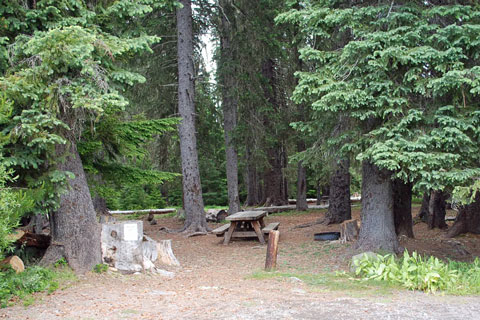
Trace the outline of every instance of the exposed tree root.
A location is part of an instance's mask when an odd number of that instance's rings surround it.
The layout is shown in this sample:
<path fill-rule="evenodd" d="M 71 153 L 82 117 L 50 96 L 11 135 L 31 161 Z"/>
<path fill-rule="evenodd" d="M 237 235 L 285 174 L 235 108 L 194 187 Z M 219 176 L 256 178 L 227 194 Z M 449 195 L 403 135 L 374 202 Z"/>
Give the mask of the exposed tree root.
<path fill-rule="evenodd" d="M 63 258 L 66 258 L 64 247 L 60 245 L 51 244 L 47 249 L 45 253 L 39 263 L 39 265 L 44 267 L 48 267 L 52 265 L 58 261 Z"/>
<path fill-rule="evenodd" d="M 195 236 L 206 235 L 210 232 L 192 232 L 194 233 L 190 233 L 186 235 L 186 238 L 194 237 Z"/>
<path fill-rule="evenodd" d="M 312 226 L 320 224 L 324 224 L 325 220 L 324 218 L 320 218 L 313 222 L 297 225 L 290 229 L 291 230 L 303 228 L 307 228 Z"/>

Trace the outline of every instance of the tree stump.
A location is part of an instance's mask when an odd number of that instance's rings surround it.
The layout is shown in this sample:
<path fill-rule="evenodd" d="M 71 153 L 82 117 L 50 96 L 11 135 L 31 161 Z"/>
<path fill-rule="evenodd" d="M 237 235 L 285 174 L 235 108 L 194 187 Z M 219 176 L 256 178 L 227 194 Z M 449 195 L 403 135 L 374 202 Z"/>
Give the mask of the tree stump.
<path fill-rule="evenodd" d="M 9 266 L 18 273 L 19 273 L 23 272 L 25 268 L 24 265 L 23 261 L 17 256 L 11 256 L 7 258 L 1 261 L 0 260 L 0 265 L 3 269 L 4 266 Z"/>
<path fill-rule="evenodd" d="M 171 240 L 162 240 L 156 244 L 156 246 L 157 252 L 160 258 L 160 260 L 163 264 L 168 265 L 179 266 L 180 264 L 179 262 L 173 253 L 171 246 Z"/>
<path fill-rule="evenodd" d="M 341 242 L 353 241 L 357 239 L 359 230 L 357 220 L 353 219 L 345 221 L 340 225 L 340 230 L 341 236 L 340 238 Z"/>
<path fill-rule="evenodd" d="M 143 221 L 122 221 L 102 224 L 101 242 L 102 250 L 102 257 L 103 261 L 119 270 L 130 272 L 138 272 L 144 270 L 143 247 Z"/>
<path fill-rule="evenodd" d="M 158 243 L 149 237 L 143 234 L 143 221 L 123 221 L 117 222 L 102 224 L 102 233 L 101 237 L 102 243 L 102 258 L 105 263 L 119 270 L 129 272 L 138 272 L 143 270 L 157 272 L 159 271 L 153 263 L 160 257 L 161 263 L 168 265 L 180 265 L 171 248 L 171 240 L 163 240 Z"/>

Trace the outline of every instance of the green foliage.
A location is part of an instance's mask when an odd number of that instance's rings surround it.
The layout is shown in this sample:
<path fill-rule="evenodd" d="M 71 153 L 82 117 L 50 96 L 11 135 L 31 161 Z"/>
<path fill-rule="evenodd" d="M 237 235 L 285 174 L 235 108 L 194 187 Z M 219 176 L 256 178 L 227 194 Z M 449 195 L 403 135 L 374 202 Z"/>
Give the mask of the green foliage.
<path fill-rule="evenodd" d="M 12 269 L 4 270 L 0 271 L 0 303 L 1 307 L 6 307 L 11 299 L 15 297 L 23 298 L 32 293 L 47 290 L 51 292 L 58 288 L 58 282 L 55 281 L 55 272 L 49 269 L 38 267 L 30 267 L 23 272 L 18 274 Z"/>
<path fill-rule="evenodd" d="M 61 267 L 65 267 L 69 265 L 68 264 L 67 260 L 63 257 L 62 258 L 56 261 L 53 265 L 55 268 Z"/>
<path fill-rule="evenodd" d="M 176 179 L 180 174 L 164 172 L 152 167 L 150 155 L 147 148 L 150 142 L 158 135 L 174 131 L 179 118 L 172 118 L 145 120 L 143 115 L 137 115 L 135 120 L 129 121 L 122 121 L 119 115 L 104 116 L 104 121 L 100 122 L 95 131 L 86 131 L 79 145 L 79 149 L 85 169 L 88 174 L 91 191 L 93 195 L 98 195 L 106 200 L 108 208 L 127 210 L 133 209 L 164 208 L 164 201 L 160 191 L 160 186 L 164 183 Z"/>
<path fill-rule="evenodd" d="M 0 162 L 0 210 L 1 214 L 0 223 L 0 259 L 2 259 L 7 251 L 12 250 L 12 240 L 9 236 L 18 224 L 22 215 L 33 207 L 33 201 L 25 195 L 23 191 L 10 189 L 5 186 L 6 182 L 11 179 L 11 171 L 7 171 L 4 166 Z"/>
<path fill-rule="evenodd" d="M 60 1 L 40 0 L 23 4 L 17 1 L 8 1 L 0 7 L 2 15 L 0 26 L 0 85 L 2 93 L 0 100 L 0 111 L 4 111 L 0 120 L 0 130 L 4 135 L 0 142 L 3 146 L 4 164 L 15 171 L 18 176 L 16 185 L 27 189 L 28 196 L 35 201 L 34 213 L 45 213 L 56 209 L 59 195 L 63 190 L 67 179 L 72 177 L 70 173 L 56 171 L 56 164 L 64 159 L 55 154 L 55 145 L 79 140 L 83 160 L 90 172 L 96 173 L 102 165 L 108 172 L 141 185 L 156 185 L 175 176 L 148 168 L 132 165 L 136 161 L 142 161 L 146 152 L 140 146 L 151 140 L 153 136 L 172 130 L 177 119 L 160 120 L 126 119 L 124 111 L 128 104 L 123 91 L 125 87 L 144 82 L 145 78 L 139 74 L 126 69 L 127 62 L 134 56 L 143 52 L 151 52 L 150 46 L 160 39 L 155 36 L 149 36 L 139 28 L 138 21 L 155 9 L 174 8 L 173 1 L 132 0 L 102 1 L 93 6 L 78 0 Z M 132 26 L 137 26 L 136 32 L 131 32 Z"/>
<path fill-rule="evenodd" d="M 411 290 L 420 290 L 428 292 L 444 291 L 448 293 L 461 294 L 477 294 L 480 290 L 480 260 L 476 259 L 473 263 L 452 262 L 446 263 L 433 256 L 425 258 L 415 252 L 410 255 L 406 250 L 402 258 L 397 259 L 392 255 L 377 255 L 376 259 L 365 255 L 360 259 L 355 260 L 355 274 L 365 279 L 372 280 L 381 280 L 401 285 Z"/>
<path fill-rule="evenodd" d="M 108 265 L 106 264 L 97 264 L 96 266 L 95 264 L 93 271 L 100 274 L 101 273 L 106 273 L 104 272 L 108 271 Z"/>
<path fill-rule="evenodd" d="M 308 71 L 298 72 L 299 82 L 293 95 L 295 102 L 310 104 L 317 122 L 303 123 L 300 128 L 321 135 L 328 122 L 342 115 L 350 124 L 339 145 L 344 155 L 352 151 L 359 160 L 368 160 L 381 167 L 394 171 L 397 177 L 407 181 L 414 181 L 418 190 L 440 190 L 457 188 L 457 197 L 463 200 L 479 187 L 475 182 L 479 174 L 479 86 L 478 77 L 480 63 L 478 33 L 480 26 L 480 8 L 477 4 L 461 5 L 452 1 L 434 5 L 420 1 L 406 1 L 394 6 L 388 1 L 373 1 L 360 4 L 338 0 L 306 1 L 301 10 L 295 9 L 276 17 L 278 23 L 292 23 L 301 29 L 306 45 L 301 51 L 301 58 L 309 66 Z M 329 137 L 326 146 L 339 139 Z"/>

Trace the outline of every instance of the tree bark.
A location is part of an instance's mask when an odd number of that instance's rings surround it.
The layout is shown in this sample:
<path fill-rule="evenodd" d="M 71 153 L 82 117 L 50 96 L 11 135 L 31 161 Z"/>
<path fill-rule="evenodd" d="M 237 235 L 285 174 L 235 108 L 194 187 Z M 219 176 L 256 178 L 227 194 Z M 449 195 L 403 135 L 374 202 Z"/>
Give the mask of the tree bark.
<path fill-rule="evenodd" d="M 259 204 L 259 200 L 258 196 L 259 194 L 258 190 L 257 173 L 255 164 L 253 158 L 251 148 L 247 142 L 246 149 L 247 175 L 247 198 L 246 202 L 247 206 L 254 206 Z"/>
<path fill-rule="evenodd" d="M 329 207 L 326 216 L 326 224 L 338 224 L 351 219 L 350 189 L 350 177 L 349 168 L 350 164 L 349 159 L 341 159 L 337 164 L 330 180 Z"/>
<path fill-rule="evenodd" d="M 387 170 L 381 169 L 365 160 L 363 164 L 362 181 L 362 221 L 358 240 L 356 244 L 356 248 L 362 251 L 376 251 L 381 250 L 398 253 L 399 249 L 399 245 L 395 231 L 393 211 L 393 201 L 390 174 Z"/>
<path fill-rule="evenodd" d="M 265 196 L 267 204 L 272 204 L 276 206 L 284 205 L 289 202 L 284 193 L 283 166 L 284 151 L 281 144 L 277 141 L 274 142 L 267 142 L 266 155 L 269 166 L 267 166 L 264 176 L 265 190 Z M 274 111 L 278 111 L 278 104 L 275 87 L 276 86 L 274 61 L 272 59 L 266 58 L 262 65 L 262 75 L 268 83 L 263 86 L 264 93 L 266 100 L 270 105 Z M 271 124 L 270 114 L 264 114 L 263 121 L 266 132 L 274 131 Z"/>
<path fill-rule="evenodd" d="M 182 119 L 179 125 L 180 148 L 181 154 L 183 191 L 184 195 L 185 221 L 183 231 L 188 232 L 206 232 L 207 228 L 199 170 L 197 144 L 195 133 L 195 114 L 194 91 L 194 79 L 195 75 L 193 61 L 193 40 L 191 0 L 181 0 L 182 8 L 177 8 L 177 36 L 178 76 L 178 96 L 179 114 Z"/>
<path fill-rule="evenodd" d="M 300 211 L 304 211 L 308 209 L 307 199 L 306 194 L 307 188 L 306 173 L 306 169 L 303 165 L 303 161 L 299 161 L 298 163 L 297 176 L 297 190 L 296 209 Z"/>
<path fill-rule="evenodd" d="M 74 173 L 75 177 L 68 180 L 68 190 L 60 196 L 60 205 L 57 211 L 52 214 L 50 220 L 52 241 L 41 262 L 42 265 L 47 265 L 55 262 L 64 257 L 75 272 L 80 273 L 84 273 L 92 270 L 95 265 L 101 262 L 100 226 L 97 222 L 93 204 L 80 157 L 76 147 L 76 143 L 72 140 L 66 145 L 56 145 L 56 154 L 58 159 L 66 158 L 58 164 L 58 171 Z"/>
<path fill-rule="evenodd" d="M 264 178 L 264 184 L 265 192 L 264 197 L 268 199 L 266 205 L 270 205 L 279 206 L 287 204 L 287 201 L 284 196 L 284 191 L 283 174 L 281 165 L 279 164 L 279 160 L 277 155 L 275 155 L 278 150 L 274 148 L 272 148 L 267 151 L 267 153 L 271 167 L 267 169 Z"/>
<path fill-rule="evenodd" d="M 397 236 L 403 235 L 410 238 L 414 238 L 413 227 L 413 222 L 411 209 L 412 207 L 412 183 L 406 183 L 399 179 L 395 179 L 392 183 L 394 203 L 393 212 L 394 210 L 394 218 L 395 228 Z"/>
<path fill-rule="evenodd" d="M 429 205 L 429 213 L 427 219 L 427 224 L 430 229 L 437 228 L 444 229 L 448 227 L 445 221 L 446 209 L 446 204 L 447 194 L 441 191 L 432 191 L 430 196 Z"/>
<path fill-rule="evenodd" d="M 460 234 L 470 232 L 476 234 L 480 234 L 480 192 L 477 192 L 474 202 L 465 206 L 461 207 L 454 223 L 447 233 L 447 237 L 452 238 Z"/>
<path fill-rule="evenodd" d="M 428 218 L 429 212 L 430 193 L 429 192 L 425 192 L 422 199 L 422 204 L 419 212 L 417 216 L 420 220 L 426 223 Z"/>
<path fill-rule="evenodd" d="M 232 66 L 235 60 L 234 51 L 231 45 L 232 30 L 232 26 L 225 15 L 231 11 L 231 6 L 229 1 L 221 0 L 220 3 L 225 13 L 221 15 L 220 32 L 220 41 L 221 45 L 220 60 L 220 79 L 222 90 L 222 105 L 224 117 L 224 132 L 226 152 L 226 168 L 229 208 L 228 213 L 232 214 L 240 211 L 240 205 L 238 185 L 238 155 L 233 141 L 233 137 L 237 124 L 237 112 L 238 100 L 235 91 L 236 91 L 235 68 Z"/>

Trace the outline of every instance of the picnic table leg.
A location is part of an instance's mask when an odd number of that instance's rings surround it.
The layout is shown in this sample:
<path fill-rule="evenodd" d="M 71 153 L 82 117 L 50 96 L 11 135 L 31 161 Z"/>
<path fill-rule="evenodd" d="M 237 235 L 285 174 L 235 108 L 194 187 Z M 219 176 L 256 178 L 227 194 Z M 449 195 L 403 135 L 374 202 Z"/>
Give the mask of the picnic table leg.
<path fill-rule="evenodd" d="M 252 221 L 251 223 L 258 237 L 261 244 L 265 244 L 266 243 L 263 235 L 262 230 L 261 230 L 259 221 Z"/>
<path fill-rule="evenodd" d="M 224 243 L 222 244 L 227 245 L 230 241 L 231 237 L 236 227 L 237 222 L 233 221 L 232 220 L 230 226 L 224 238 Z"/>
<path fill-rule="evenodd" d="M 265 226 L 264 219 L 262 218 L 259 220 L 261 229 L 265 228 Z"/>

